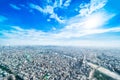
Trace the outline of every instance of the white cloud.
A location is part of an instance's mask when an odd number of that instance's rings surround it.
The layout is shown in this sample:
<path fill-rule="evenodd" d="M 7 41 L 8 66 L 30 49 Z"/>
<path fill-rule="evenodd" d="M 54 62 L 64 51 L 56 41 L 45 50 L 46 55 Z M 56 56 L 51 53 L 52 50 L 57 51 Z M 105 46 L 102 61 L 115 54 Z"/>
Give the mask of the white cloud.
<path fill-rule="evenodd" d="M 5 44 L 16 45 L 47 45 L 58 44 L 58 40 L 57 42 L 52 36 L 51 33 L 46 33 L 39 30 L 31 29 L 23 29 L 18 26 L 12 26 L 12 29 L 8 31 L 6 30 L 0 32 L 7 38 L 4 38 L 6 39 L 0 38 L 1 43 L 2 41 L 5 46 Z"/>
<path fill-rule="evenodd" d="M 72 0 L 66 0 L 64 4 L 62 4 L 66 7 L 68 7 L 70 5 L 71 1 Z"/>
<path fill-rule="evenodd" d="M 81 8 L 79 12 L 80 12 L 80 16 L 85 16 L 89 15 L 98 10 L 102 8 L 106 5 L 107 1 L 108 0 L 91 0 L 90 3 L 86 4 L 82 3 L 80 6 L 80 8 Z"/>
<path fill-rule="evenodd" d="M 68 7 L 70 5 L 71 1 L 72 0 L 65 0 L 67 1 L 60 0 L 56 0 L 53 2 L 51 0 L 47 0 L 47 3 L 49 3 L 45 6 L 43 8 L 38 5 L 31 3 L 29 4 L 30 8 L 35 9 L 43 13 L 44 14 L 50 14 L 50 18 L 52 18 L 59 22 L 60 23 L 65 23 L 65 20 L 64 20 L 60 17 L 57 15 L 58 14 L 54 12 L 54 9 L 59 7 L 60 8 Z M 51 4 L 52 2 L 52 5 L 49 4 Z"/>
<path fill-rule="evenodd" d="M 56 19 L 58 22 L 63 23 L 65 22 L 65 20 L 61 20 L 57 15 L 58 14 L 52 14 L 51 13 L 50 18 Z"/>
<path fill-rule="evenodd" d="M 91 30 L 98 29 L 102 27 L 109 22 L 109 20 L 115 16 L 115 14 L 111 14 L 104 12 L 97 12 L 95 13 L 90 15 L 86 17 L 84 17 L 76 16 L 72 18 L 68 21 L 67 26 L 63 27 L 65 28 L 61 30 L 63 30 L 63 32 L 66 31 L 73 31 L 78 32 L 86 30 Z"/>
<path fill-rule="evenodd" d="M 52 29 L 53 31 L 57 30 L 54 26 Z"/>
<path fill-rule="evenodd" d="M 63 0 L 55 0 L 54 4 L 53 2 L 53 7 L 57 7 L 61 8 L 63 4 Z"/>
<path fill-rule="evenodd" d="M 66 21 L 66 26 L 63 28 L 59 30 L 53 27 L 52 30 L 54 32 L 44 32 L 40 30 L 30 29 L 23 29 L 17 26 L 12 26 L 13 30 L 9 31 L 5 31 L 1 32 L 7 39 L 0 39 L 1 40 L 4 42 L 7 42 L 7 44 L 27 45 L 75 45 L 79 46 L 80 43 L 83 46 L 91 46 L 91 45 L 95 46 L 96 44 L 102 46 L 106 46 L 103 44 L 106 44 L 108 46 L 120 46 L 120 41 L 116 40 L 104 41 L 96 40 L 98 41 L 92 41 L 91 39 L 85 40 L 81 40 L 81 38 L 85 37 L 85 36 L 102 34 L 112 32 L 120 32 L 120 27 L 118 26 L 119 27 L 108 28 L 104 28 L 104 26 L 109 20 L 115 16 L 115 14 L 111 14 L 104 10 L 103 11 L 105 4 L 106 6 L 107 1 L 105 0 L 90 0 L 92 1 L 88 4 L 81 4 L 80 6 L 81 10 L 79 11 L 80 13 L 74 17 L 73 17 Z M 61 23 L 65 21 L 63 20 L 54 12 L 54 8 L 63 6 L 67 6 L 66 7 L 70 5 L 71 0 L 64 1 L 60 0 L 60 1 L 55 0 L 55 3 L 52 5 L 54 6 L 48 5 L 43 8 L 38 5 L 32 4 L 30 4 L 30 7 L 33 9 L 35 9 L 45 14 L 49 14 L 51 16 L 46 20 L 49 21 L 50 21 L 50 18 L 52 18 L 56 20 Z M 76 40 L 75 38 L 80 38 Z M 51 0 L 47 1 L 49 2 Z"/>
<path fill-rule="evenodd" d="M 43 12 L 43 9 L 39 6 L 31 3 L 29 4 L 31 8 L 38 10 L 38 11 Z"/>
<path fill-rule="evenodd" d="M 62 6 L 63 2 L 63 0 L 60 0 L 60 6 Z"/>
<path fill-rule="evenodd" d="M 104 28 L 97 29 L 83 30 L 79 31 L 81 30 L 76 31 L 78 30 L 71 30 L 73 29 L 69 30 L 65 29 L 60 32 L 61 33 L 55 34 L 54 33 L 54 37 L 59 38 L 71 39 L 72 38 L 80 38 L 85 36 L 97 34 L 101 34 L 111 32 L 120 32 L 120 27 L 117 27 L 113 28 L 104 29 Z"/>
<path fill-rule="evenodd" d="M 3 22 L 7 20 L 8 19 L 4 16 L 0 15 L 0 22 Z"/>
<path fill-rule="evenodd" d="M 72 45 L 79 46 L 80 43 L 82 47 L 83 46 L 87 46 L 94 45 L 95 47 L 96 43 L 98 43 L 97 46 L 99 46 L 100 44 L 100 46 L 104 45 L 105 42 L 107 44 L 105 45 L 110 45 L 109 43 L 111 42 L 111 41 L 115 43 L 115 45 L 120 45 L 120 44 L 117 44 L 118 41 L 114 40 L 106 41 L 102 40 L 104 41 L 100 41 L 98 40 L 94 41 L 87 39 L 88 40 L 83 40 L 79 39 L 79 40 L 74 39 L 76 37 L 77 38 L 81 38 L 85 36 L 97 34 L 101 34 L 111 32 L 120 32 L 120 27 L 119 27 L 104 29 L 103 28 L 101 29 L 86 30 L 80 31 L 75 31 L 75 32 L 71 30 L 72 31 L 68 30 L 70 31 L 63 31 L 65 30 L 56 33 L 50 32 L 44 32 L 39 30 L 31 29 L 23 29 L 17 26 L 11 26 L 14 28 L 10 31 L 1 31 L 1 33 L 7 38 L 3 39 L 0 38 L 0 42 L 1 40 L 4 44 L 17 45 Z M 111 46 L 114 46 L 112 42 L 111 44 Z M 72 39 L 70 38 L 74 38 Z"/>
<path fill-rule="evenodd" d="M 54 11 L 55 6 L 54 8 L 54 6 L 50 6 L 50 5 L 45 6 L 45 8 L 42 8 L 38 5 L 32 4 L 31 2 L 30 7 L 39 11 L 45 14 L 50 14 L 50 18 L 52 18 L 56 20 L 60 23 L 64 23 L 64 20 L 60 19 L 56 13 Z"/>
<path fill-rule="evenodd" d="M 21 10 L 21 8 L 13 4 L 10 4 L 11 7 L 16 10 Z"/>
<path fill-rule="evenodd" d="M 62 32 L 55 35 L 56 37 L 71 38 L 78 38 L 84 36 L 93 34 L 97 34 L 111 31 L 112 30 L 106 29 L 104 29 L 103 26 L 108 22 L 110 22 L 108 21 L 116 15 L 112 13 L 112 14 L 109 13 L 104 10 L 100 10 L 103 9 L 107 1 L 103 0 L 105 1 L 100 0 L 96 1 L 98 0 L 90 0 L 92 1 L 88 4 L 81 4 L 81 7 L 80 14 L 76 15 L 77 16 L 70 18 L 72 19 L 67 20 L 67 26 L 66 26 L 60 31 Z"/>
<path fill-rule="evenodd" d="M 52 20 L 48 18 L 47 21 L 50 22 Z"/>

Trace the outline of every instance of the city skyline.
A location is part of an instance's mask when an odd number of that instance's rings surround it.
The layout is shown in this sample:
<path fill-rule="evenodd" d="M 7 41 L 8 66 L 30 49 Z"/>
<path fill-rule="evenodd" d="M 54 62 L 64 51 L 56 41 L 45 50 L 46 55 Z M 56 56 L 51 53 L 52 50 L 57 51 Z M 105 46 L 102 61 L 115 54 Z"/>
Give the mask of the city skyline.
<path fill-rule="evenodd" d="M 64 45 L 71 46 L 96 46 L 115 47 L 120 47 L 120 19 L 119 21 L 120 15 L 120 11 L 119 3 L 120 1 L 106 0 L 55 0 L 16 0 L 4 0 L 0 1 L 0 8 L 1 6 L 0 13 L 0 45 L 51 45 L 59 45 L 66 46 Z"/>

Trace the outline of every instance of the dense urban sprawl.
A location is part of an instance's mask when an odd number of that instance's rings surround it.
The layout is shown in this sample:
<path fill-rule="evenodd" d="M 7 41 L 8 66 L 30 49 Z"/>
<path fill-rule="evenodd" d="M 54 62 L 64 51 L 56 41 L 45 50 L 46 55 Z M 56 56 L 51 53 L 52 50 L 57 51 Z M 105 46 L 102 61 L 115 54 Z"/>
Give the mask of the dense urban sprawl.
<path fill-rule="evenodd" d="M 89 80 L 90 74 L 90 72 L 94 69 L 85 63 L 88 62 L 90 62 L 106 68 L 120 75 L 120 50 L 118 49 L 110 49 L 92 48 L 86 48 L 70 47 L 46 46 L 13 46 L 15 47 L 9 46 L 1 46 L 0 49 L 0 80 L 10 80 L 8 79 L 15 80 Z M 99 76 L 104 78 L 104 74 L 103 76 L 100 72 L 97 77 L 95 76 L 93 76 L 92 80 L 99 80 L 98 77 Z M 102 80 L 106 80 L 108 79 L 104 79 Z M 114 79 L 110 79 L 108 80 L 112 80 Z"/>

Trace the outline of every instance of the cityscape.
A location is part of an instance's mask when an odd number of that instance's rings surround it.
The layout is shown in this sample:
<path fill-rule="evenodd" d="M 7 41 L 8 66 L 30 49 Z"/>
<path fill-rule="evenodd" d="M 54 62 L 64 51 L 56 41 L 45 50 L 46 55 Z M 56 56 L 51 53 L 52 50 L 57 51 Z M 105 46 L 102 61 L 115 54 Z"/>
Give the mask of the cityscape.
<path fill-rule="evenodd" d="M 120 54 L 119 56 L 120 49 L 99 48 L 81 47 L 67 47 L 59 46 L 1 46 L 0 49 L 0 80 L 119 80 L 120 78 Z M 118 78 L 110 75 L 111 73 L 108 72 L 107 75 L 106 75 L 100 71 L 88 64 L 89 63 L 90 63 L 100 66 L 98 67 L 103 67 L 112 72 L 117 75 L 118 75 Z M 113 54 L 114 52 L 114 56 Z"/>

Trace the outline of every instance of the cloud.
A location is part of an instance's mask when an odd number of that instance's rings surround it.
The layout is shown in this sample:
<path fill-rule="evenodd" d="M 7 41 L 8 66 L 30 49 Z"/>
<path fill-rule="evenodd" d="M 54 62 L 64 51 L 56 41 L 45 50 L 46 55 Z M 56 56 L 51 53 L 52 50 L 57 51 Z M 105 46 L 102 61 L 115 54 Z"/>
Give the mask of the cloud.
<path fill-rule="evenodd" d="M 45 12 L 44 11 L 40 6 L 30 3 L 29 6 L 32 8 L 37 10 L 41 12 Z"/>
<path fill-rule="evenodd" d="M 52 29 L 53 31 L 58 30 L 54 27 L 52 27 Z"/>
<path fill-rule="evenodd" d="M 21 10 L 21 8 L 13 4 L 9 4 L 13 9 L 17 10 Z"/>
<path fill-rule="evenodd" d="M 60 2 L 60 6 L 62 6 L 63 2 L 63 0 L 60 0 L 59 4 Z"/>
<path fill-rule="evenodd" d="M 18 26 L 12 26 L 12 29 L 8 31 L 6 30 L 0 32 L 0 33 L 6 37 L 5 39 L 0 39 L 3 43 L 9 44 L 24 45 L 79 45 L 79 44 L 83 46 L 92 46 L 90 45 L 96 46 L 96 44 L 99 46 L 105 46 L 105 44 L 108 46 L 120 46 L 120 41 L 116 39 L 117 40 L 111 40 L 107 41 L 103 40 L 94 40 L 94 35 L 105 34 L 111 32 L 115 33 L 116 32 L 120 32 L 120 26 L 116 27 L 109 28 L 105 28 L 107 23 L 109 23 L 109 20 L 115 16 L 117 14 L 107 12 L 104 8 L 107 2 L 107 0 L 91 0 L 90 3 L 86 4 L 82 3 L 80 6 L 80 9 L 79 14 L 65 21 L 61 19 L 54 11 L 54 10 L 56 7 L 60 7 L 61 8 L 70 6 L 71 0 L 65 0 L 67 1 L 59 0 L 54 0 L 56 1 L 52 4 L 54 5 L 49 5 L 49 4 L 43 7 L 40 6 L 35 4 L 29 4 L 30 8 L 37 10 L 45 15 L 50 15 L 48 19 L 47 20 L 49 23 L 50 19 L 51 18 L 52 18 L 61 23 L 63 23 L 65 22 L 65 26 L 61 29 L 59 30 L 54 27 L 53 27 L 51 31 L 47 32 L 44 32 L 40 30 L 32 29 L 24 29 Z M 86 39 L 82 39 L 87 36 L 90 36 L 93 35 L 92 39 L 90 38 Z M 51 3 L 51 0 L 48 0 L 49 3 Z M 108 40 L 108 35 L 107 38 Z"/>
<path fill-rule="evenodd" d="M 83 29 L 81 30 L 86 29 L 92 29 L 102 27 L 109 22 L 109 20 L 113 18 L 116 14 L 112 13 L 108 13 L 105 11 L 99 11 L 101 12 L 97 12 L 85 17 L 78 16 L 80 15 L 78 14 L 77 16 L 73 17 L 72 18 L 68 20 L 67 27 L 68 28 L 72 29 L 75 30 L 73 29 L 79 30 Z"/>
<path fill-rule="evenodd" d="M 68 7 L 70 5 L 71 1 L 72 0 L 66 0 L 64 4 L 62 4 L 66 7 Z"/>
<path fill-rule="evenodd" d="M 33 9 L 35 9 L 45 14 L 50 14 L 50 17 L 48 18 L 52 18 L 56 20 L 60 23 L 64 23 L 64 20 L 60 19 L 60 17 L 58 17 L 58 16 L 54 11 L 55 6 L 54 8 L 54 6 L 50 6 L 50 5 L 45 6 L 45 8 L 42 8 L 38 5 L 32 4 L 31 2 L 30 7 Z"/>
<path fill-rule="evenodd" d="M 66 29 L 65 31 L 65 29 L 60 32 L 61 33 L 55 34 L 54 35 L 55 37 L 60 38 L 68 39 L 75 38 L 81 38 L 85 36 L 97 34 L 102 34 L 110 32 L 120 32 L 120 27 L 117 27 L 113 28 L 104 29 L 104 28 L 97 29 L 83 30 L 77 30 L 79 31 L 75 30 L 71 30 L 73 29 L 68 30 Z"/>
<path fill-rule="evenodd" d="M 82 3 L 80 6 L 80 8 L 81 8 L 79 12 L 80 14 L 80 16 L 85 16 L 89 15 L 98 10 L 102 8 L 106 5 L 107 1 L 108 0 L 91 0 L 90 3 L 84 4 L 86 3 Z"/>
<path fill-rule="evenodd" d="M 56 44 L 59 42 L 57 41 L 55 41 L 57 40 L 53 38 L 51 33 L 46 33 L 40 30 L 30 29 L 23 29 L 18 26 L 12 26 L 12 29 L 8 31 L 6 30 L 1 31 L 1 34 L 5 36 L 7 38 L 2 39 L 4 38 L 0 38 L 0 42 L 1 40 L 4 44 L 17 45 L 47 45 L 45 44 L 49 45 Z"/>
<path fill-rule="evenodd" d="M 8 31 L 7 30 L 1 31 L 2 35 L 4 35 L 6 38 L 5 39 L 1 38 L 0 39 L 4 43 L 12 45 L 75 45 L 75 46 L 79 44 L 77 43 L 79 43 L 84 46 L 89 45 L 94 45 L 92 44 L 93 42 L 95 46 L 95 43 L 99 42 L 103 44 L 98 44 L 98 46 L 101 45 L 105 45 L 102 43 L 105 43 L 104 40 L 101 42 L 99 40 L 94 42 L 95 41 L 88 40 L 90 39 L 85 40 L 77 39 L 76 41 L 75 37 L 78 38 L 78 37 L 81 38 L 85 36 L 97 34 L 102 34 L 110 32 L 120 32 L 120 27 L 110 28 L 105 29 L 101 28 L 103 29 L 86 30 L 74 32 L 75 31 L 63 31 L 55 33 L 51 32 L 44 32 L 40 30 L 30 29 L 23 29 L 18 26 L 12 26 L 12 29 Z M 111 41 L 113 42 L 117 42 L 114 40 L 115 41 L 110 40 L 110 41 L 106 42 L 108 43 Z M 110 44 L 108 44 L 106 44 L 108 45 Z M 117 45 L 116 43 L 115 45 Z M 111 44 L 113 45 L 112 43 Z"/>
<path fill-rule="evenodd" d="M 47 6 L 46 4 L 43 8 L 38 5 L 31 3 L 29 4 L 30 8 L 38 10 L 38 11 L 43 13 L 44 14 L 50 14 L 50 17 L 48 18 L 53 18 L 54 19 L 60 23 L 64 23 L 67 21 L 62 19 L 57 15 L 58 14 L 54 12 L 54 9 L 57 8 L 64 8 L 70 6 L 70 4 L 72 0 L 65 0 L 67 1 L 59 0 L 55 0 L 53 3 L 51 0 L 47 0 Z M 80 5 L 80 9 L 79 13 L 81 13 L 77 16 L 86 16 L 90 15 L 94 12 L 95 12 L 100 9 L 104 7 L 106 5 L 107 1 L 107 0 L 102 1 L 104 0 L 91 0 L 90 3 L 85 4 L 87 3 L 81 3 Z"/>
<path fill-rule="evenodd" d="M 49 33 L 46 33 L 39 30 L 35 30 L 35 29 L 22 29 L 21 27 L 18 26 L 13 26 L 11 27 L 11 30 L 8 31 L 6 30 L 6 31 L 5 30 L 3 32 L 1 32 L 5 36 L 9 38 L 16 39 L 17 38 L 17 39 L 26 39 L 27 40 L 27 39 L 34 40 L 36 38 L 39 40 L 39 39 L 43 39 L 45 36 L 47 36 L 47 35 L 50 36 L 48 35 Z M 31 39 L 30 39 L 31 36 Z M 17 37 L 18 37 L 18 38 Z"/>
<path fill-rule="evenodd" d="M 78 15 L 82 15 L 80 14 L 76 15 L 78 16 L 73 17 L 67 21 L 67 25 L 62 29 L 59 31 L 59 33 L 54 34 L 54 37 L 56 37 L 60 39 L 61 38 L 69 39 L 74 38 L 78 38 L 90 35 L 99 34 L 107 33 L 108 32 L 113 32 L 111 31 L 115 32 L 117 29 L 118 33 L 120 31 L 120 27 L 110 28 L 106 29 L 104 28 L 106 23 L 109 23 L 109 20 L 115 16 L 117 14 L 112 13 L 112 14 L 107 12 L 105 10 L 101 11 L 98 11 L 90 14 L 90 15 L 82 17 Z M 96 9 L 95 12 L 97 9 L 96 7 Z"/>
<path fill-rule="evenodd" d="M 97 0 L 91 0 L 90 3 L 86 4 L 83 4 L 83 3 L 80 5 L 81 9 L 79 14 L 75 16 L 68 20 L 67 19 L 67 24 L 62 30 L 61 28 L 61 33 L 56 34 L 55 36 L 59 38 L 59 37 L 68 38 L 66 39 L 71 38 L 77 38 L 85 36 L 94 34 L 98 34 L 108 32 L 112 30 L 102 28 L 105 27 L 105 24 L 110 22 L 108 21 L 116 15 L 117 14 L 112 13 L 108 13 L 106 10 L 102 10 L 106 4 L 108 2 L 104 0 L 104 1 L 99 0 L 95 1 Z"/>
<path fill-rule="evenodd" d="M 48 3 L 53 3 L 54 8 L 55 7 L 64 8 L 70 6 L 71 0 L 56 0 L 53 2 L 50 1 L 52 0 L 48 0 Z"/>
<path fill-rule="evenodd" d="M 7 20 L 8 19 L 4 16 L 0 15 L 0 22 L 3 22 Z"/>
<path fill-rule="evenodd" d="M 53 18 L 54 19 L 60 23 L 65 23 L 66 20 L 64 20 L 60 17 L 59 17 L 57 13 L 55 13 L 54 9 L 57 8 L 64 8 L 70 6 L 71 0 L 65 0 L 67 1 L 59 0 L 55 0 L 53 3 L 51 0 L 47 0 L 47 6 L 46 4 L 43 8 L 38 5 L 31 3 L 29 4 L 30 8 L 37 10 L 40 12 L 42 12 L 44 14 L 50 14 L 50 17 L 48 18 Z"/>

